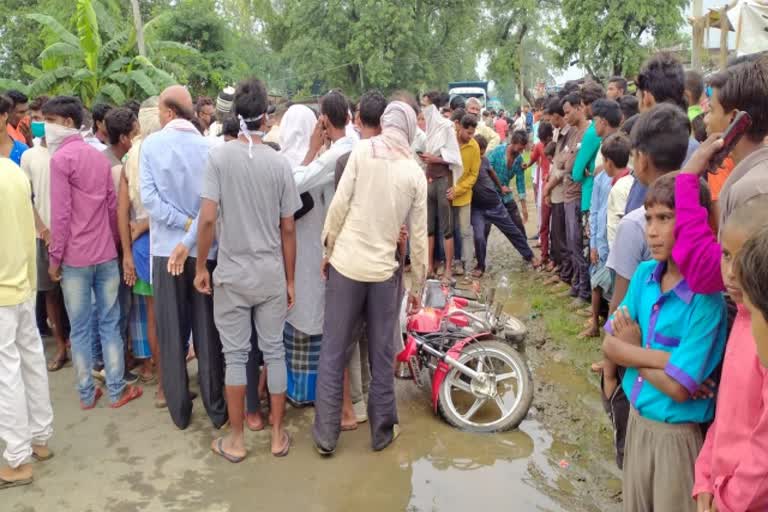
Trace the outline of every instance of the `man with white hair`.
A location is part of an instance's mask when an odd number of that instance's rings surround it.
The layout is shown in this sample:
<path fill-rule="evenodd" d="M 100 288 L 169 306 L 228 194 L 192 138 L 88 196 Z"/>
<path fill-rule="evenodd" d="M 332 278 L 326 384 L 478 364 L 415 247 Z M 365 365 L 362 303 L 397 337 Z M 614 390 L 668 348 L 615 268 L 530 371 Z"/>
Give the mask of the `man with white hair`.
<path fill-rule="evenodd" d="M 488 141 L 487 150 L 489 152 L 501 143 L 499 136 L 494 129 L 485 122 L 487 111 L 483 112 L 481 119 L 482 103 L 476 98 L 472 97 L 467 100 L 466 107 L 467 114 L 473 114 L 478 118 L 479 122 L 475 133 L 483 136 Z"/>

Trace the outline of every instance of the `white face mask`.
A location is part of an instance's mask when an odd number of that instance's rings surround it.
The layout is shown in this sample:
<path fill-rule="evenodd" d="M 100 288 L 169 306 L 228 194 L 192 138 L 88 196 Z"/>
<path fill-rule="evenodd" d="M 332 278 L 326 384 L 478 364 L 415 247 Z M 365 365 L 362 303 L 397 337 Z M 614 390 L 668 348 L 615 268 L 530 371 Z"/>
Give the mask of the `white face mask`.
<path fill-rule="evenodd" d="M 46 140 L 47 146 L 51 155 L 55 153 L 58 148 L 64 140 L 73 135 L 80 134 L 78 129 L 67 127 L 57 124 L 46 122 L 45 127 Z"/>

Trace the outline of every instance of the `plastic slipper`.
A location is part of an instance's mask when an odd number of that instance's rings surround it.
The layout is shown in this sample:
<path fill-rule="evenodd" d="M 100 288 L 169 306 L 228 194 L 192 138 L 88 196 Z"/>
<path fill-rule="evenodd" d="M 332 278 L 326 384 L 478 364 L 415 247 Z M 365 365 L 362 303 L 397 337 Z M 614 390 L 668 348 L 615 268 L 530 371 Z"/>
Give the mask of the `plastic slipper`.
<path fill-rule="evenodd" d="M 114 409 L 119 408 L 125 405 L 131 401 L 137 399 L 143 395 L 143 391 L 142 388 L 134 386 L 126 386 L 125 391 L 122 396 L 117 402 L 110 404 L 110 407 Z"/>
<path fill-rule="evenodd" d="M 49 460 L 54 457 L 54 452 L 50 450 L 47 446 L 40 446 L 39 449 L 44 449 L 46 453 L 39 453 L 35 450 L 35 446 L 33 444 L 33 451 L 32 458 L 38 462 L 44 462 Z"/>
<path fill-rule="evenodd" d="M 223 446 L 223 442 L 224 438 L 219 438 L 216 442 L 216 446 L 215 450 L 212 446 L 212 450 L 215 454 L 220 456 L 225 459 L 231 463 L 236 464 L 242 462 L 245 458 L 245 456 L 238 456 L 232 455 L 224 451 Z"/>
<path fill-rule="evenodd" d="M 99 400 L 103 395 L 103 391 L 99 388 L 97 387 L 95 391 L 94 399 L 92 403 L 89 405 L 85 405 L 81 400 L 80 404 L 81 410 L 90 410 L 94 408 Z"/>
<path fill-rule="evenodd" d="M 8 489 L 10 488 L 28 485 L 33 482 L 33 478 L 29 477 L 31 478 L 17 480 L 13 481 L 3 480 L 5 479 L 0 478 L 0 490 Z"/>
<path fill-rule="evenodd" d="M 49 372 L 55 372 L 61 370 L 69 360 L 69 358 L 65 356 L 65 357 L 53 360 L 47 363 L 47 368 Z"/>
<path fill-rule="evenodd" d="M 284 447 L 281 451 L 276 453 L 272 451 L 272 455 L 279 458 L 286 457 L 288 454 L 292 445 L 292 438 L 288 432 L 284 432 L 284 439 L 287 441 Z"/>
<path fill-rule="evenodd" d="M 332 456 L 335 452 L 335 448 L 330 450 L 324 448 L 315 443 L 315 448 L 318 453 L 322 456 L 324 457 L 328 457 Z"/>

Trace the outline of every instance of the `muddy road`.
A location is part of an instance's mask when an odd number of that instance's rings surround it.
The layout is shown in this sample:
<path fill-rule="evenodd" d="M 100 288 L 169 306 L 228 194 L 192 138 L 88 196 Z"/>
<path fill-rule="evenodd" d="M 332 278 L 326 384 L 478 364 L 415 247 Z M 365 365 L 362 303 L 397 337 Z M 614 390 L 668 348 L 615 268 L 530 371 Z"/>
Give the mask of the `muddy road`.
<path fill-rule="evenodd" d="M 457 432 L 432 414 L 428 399 L 410 382 L 397 382 L 398 402 L 403 433 L 396 443 L 382 453 L 370 452 L 368 424 L 353 432 L 343 433 L 336 456 L 327 460 L 315 454 L 310 435 L 313 409 L 288 409 L 287 424 L 296 441 L 288 459 L 278 460 L 269 455 L 269 433 L 246 433 L 249 458 L 235 466 L 211 454 L 209 448 L 214 432 L 196 399 L 192 426 L 184 432 L 176 430 L 165 411 L 152 408 L 152 386 L 138 402 L 115 412 L 102 404 L 86 414 L 79 410 L 71 365 L 51 375 L 56 431 L 51 446 L 57 455 L 51 462 L 36 465 L 33 486 L 3 491 L 1 511 L 21 512 L 58 510 L 123 512 L 184 511 L 216 512 L 254 510 L 277 510 L 319 512 L 368 510 L 374 512 L 459 512 L 482 510 L 594 512 L 619 510 L 620 476 L 612 460 L 608 424 L 599 401 L 595 377 L 588 375 L 588 364 L 597 353 L 598 341 L 575 341 L 582 320 L 564 307 L 567 301 L 542 288 L 540 275 L 520 272 L 520 259 L 494 230 L 489 261 L 495 262 L 483 284 L 490 284 L 501 275 L 508 275 L 512 289 L 506 308 L 526 321 L 530 332 L 526 347 L 535 382 L 535 397 L 531 412 L 518 431 L 491 435 Z"/>

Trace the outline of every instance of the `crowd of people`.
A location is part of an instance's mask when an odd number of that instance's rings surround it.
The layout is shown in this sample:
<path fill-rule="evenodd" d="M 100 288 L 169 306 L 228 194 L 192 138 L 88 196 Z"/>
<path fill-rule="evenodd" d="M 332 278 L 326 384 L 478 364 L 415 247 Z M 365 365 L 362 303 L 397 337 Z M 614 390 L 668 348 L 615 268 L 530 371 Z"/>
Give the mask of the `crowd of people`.
<path fill-rule="evenodd" d="M 631 94 L 626 78 L 575 81 L 509 116 L 483 107 L 480 101 L 434 91 L 423 94 L 366 92 L 354 103 L 337 89 L 323 96 L 316 107 L 288 102 L 271 105 L 264 82 L 252 78 L 197 101 L 179 84 L 152 98 L 118 107 L 98 104 L 87 110 L 75 96 L 29 98 L 15 90 L 0 96 L 0 202 L 3 240 L 0 260 L 0 436 L 6 444 L 0 489 L 32 482 L 32 462 L 50 459 L 53 416 L 46 376 L 72 362 L 81 410 L 94 409 L 105 392 L 113 409 L 143 397 L 143 387 L 157 385 L 153 400 L 181 430 L 189 426 L 195 394 L 189 390 L 188 364 L 196 358 L 201 401 L 214 428 L 230 427 L 210 445 L 214 453 L 235 464 L 246 458 L 245 430 L 271 429 L 271 454 L 286 457 L 294 441 L 284 426 L 286 404 L 315 406 L 313 440 L 320 455 L 333 455 L 341 433 L 369 421 L 373 450 L 386 449 L 400 434 L 394 387 L 394 357 L 402 340 L 399 319 L 402 304 L 417 310 L 426 279 L 476 281 L 488 270 L 487 241 L 495 225 L 527 265 L 587 318 L 580 338 L 596 338 L 604 331 L 603 359 L 592 366 L 600 374 L 602 398 L 613 428 L 625 510 L 747 511 L 768 508 L 765 393 L 768 387 L 768 56 L 742 57 L 708 79 L 685 69 L 675 57 L 661 52 L 644 63 Z M 751 125 L 721 164 L 722 133 L 742 110 L 751 116 Z M 531 168 L 537 228 L 530 238 L 526 174 Z M 46 365 L 41 337 L 49 329 L 56 348 Z M 410 290 L 405 291 L 404 272 L 410 272 Z"/>

